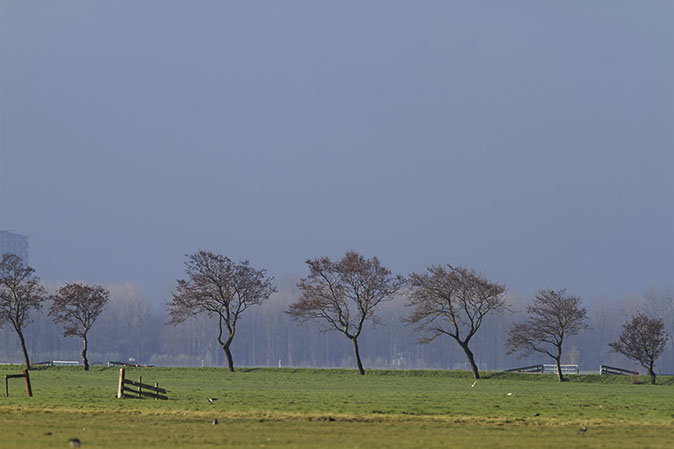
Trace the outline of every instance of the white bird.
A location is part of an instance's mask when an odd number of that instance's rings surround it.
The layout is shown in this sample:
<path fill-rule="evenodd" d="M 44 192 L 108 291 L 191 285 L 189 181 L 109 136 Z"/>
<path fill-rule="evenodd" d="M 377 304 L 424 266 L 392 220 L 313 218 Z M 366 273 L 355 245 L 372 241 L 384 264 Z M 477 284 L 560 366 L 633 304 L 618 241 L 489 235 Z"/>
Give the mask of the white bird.
<path fill-rule="evenodd" d="M 217 402 L 218 398 L 210 398 L 208 399 L 209 403 L 214 404 L 216 400 Z"/>
<path fill-rule="evenodd" d="M 212 422 L 213 425 L 217 425 L 218 424 L 218 420 L 216 417 Z"/>
<path fill-rule="evenodd" d="M 511 396 L 514 394 L 511 392 L 506 394 L 508 395 L 506 396 Z"/>

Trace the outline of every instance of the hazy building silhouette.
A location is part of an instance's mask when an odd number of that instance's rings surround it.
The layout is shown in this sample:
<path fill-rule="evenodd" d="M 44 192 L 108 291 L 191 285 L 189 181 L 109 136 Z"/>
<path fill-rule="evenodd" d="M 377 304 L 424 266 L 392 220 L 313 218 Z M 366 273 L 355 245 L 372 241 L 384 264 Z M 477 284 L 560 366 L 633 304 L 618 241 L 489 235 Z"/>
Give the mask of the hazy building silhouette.
<path fill-rule="evenodd" d="M 29 249 L 28 240 L 28 236 L 16 233 L 12 231 L 4 230 L 0 230 L 0 255 L 7 253 L 12 253 L 17 255 L 23 260 L 25 264 L 28 264 Z"/>

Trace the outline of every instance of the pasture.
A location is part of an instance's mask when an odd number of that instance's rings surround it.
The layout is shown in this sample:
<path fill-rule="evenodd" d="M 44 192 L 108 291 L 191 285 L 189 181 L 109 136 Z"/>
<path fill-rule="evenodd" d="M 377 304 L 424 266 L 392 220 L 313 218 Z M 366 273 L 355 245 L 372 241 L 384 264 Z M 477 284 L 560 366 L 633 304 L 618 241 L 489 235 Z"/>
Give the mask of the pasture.
<path fill-rule="evenodd" d="M 674 377 L 658 378 L 659 385 L 649 386 L 643 375 L 638 384 L 626 376 L 572 375 L 569 382 L 557 383 L 554 375 L 488 373 L 474 385 L 469 372 L 445 371 L 369 371 L 364 377 L 351 370 L 335 370 L 243 368 L 232 374 L 221 368 L 127 368 L 127 378 L 136 379 L 142 374 L 144 383 L 155 383 L 169 390 L 167 402 L 148 399 L 115 399 L 119 368 L 95 367 L 88 374 L 75 367 L 53 367 L 31 371 L 34 398 L 26 398 L 22 381 L 10 379 L 10 397 L 0 397 L 0 447 L 5 448 L 68 448 L 68 438 L 79 437 L 83 448 L 140 448 L 144 447 L 181 448 L 214 447 L 253 448 L 389 448 L 478 447 L 511 448 L 534 447 L 563 448 L 672 448 L 674 439 Z M 0 375 L 20 372 L 19 366 L 1 366 Z M 582 426 L 588 427 L 584 434 L 577 434 Z M 219 398 L 212 405 L 207 398 Z"/>

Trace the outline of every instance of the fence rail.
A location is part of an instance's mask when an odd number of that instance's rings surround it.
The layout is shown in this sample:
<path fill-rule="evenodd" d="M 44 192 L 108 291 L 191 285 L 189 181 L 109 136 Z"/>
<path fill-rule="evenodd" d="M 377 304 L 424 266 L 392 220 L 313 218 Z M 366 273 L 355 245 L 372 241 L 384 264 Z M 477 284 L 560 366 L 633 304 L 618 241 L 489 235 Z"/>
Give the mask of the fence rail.
<path fill-rule="evenodd" d="M 52 366 L 79 366 L 79 362 L 77 361 L 59 361 L 55 360 L 53 361 L 52 362 Z"/>
<path fill-rule="evenodd" d="M 45 366 L 53 366 L 53 362 L 51 361 L 44 361 L 42 362 L 34 362 L 30 365 L 32 365 L 32 367 Z"/>
<path fill-rule="evenodd" d="M 150 365 L 144 365 L 136 363 L 125 362 L 115 361 L 109 361 L 107 366 L 110 367 L 116 366 L 127 367 L 135 367 L 152 366 Z"/>
<path fill-rule="evenodd" d="M 522 367 L 515 368 L 504 370 L 504 372 L 517 372 L 528 373 L 543 372 L 543 366 L 544 365 L 540 364 L 538 365 L 534 365 Z"/>
<path fill-rule="evenodd" d="M 600 365 L 600 375 L 638 375 L 641 373 L 625 369 L 604 365 Z"/>
<path fill-rule="evenodd" d="M 22 374 L 12 374 L 4 376 L 5 384 L 5 396 L 8 397 L 9 395 L 8 384 L 8 380 L 12 378 L 24 378 L 25 382 L 26 391 L 27 397 L 33 397 L 32 390 L 29 372 L 27 369 L 24 369 Z"/>
<path fill-rule="evenodd" d="M 579 366 L 575 364 L 566 364 L 564 365 L 560 365 L 560 367 L 562 374 L 579 374 Z M 543 373 L 553 373 L 557 374 L 557 366 L 552 364 L 543 364 Z"/>
<path fill-rule="evenodd" d="M 533 365 L 522 367 L 515 368 L 504 370 L 504 372 L 536 373 L 557 373 L 557 369 L 556 365 L 548 364 L 539 364 L 537 365 Z M 568 364 L 566 365 L 559 365 L 563 375 L 564 374 L 579 374 L 579 369 L 578 365 Z"/>

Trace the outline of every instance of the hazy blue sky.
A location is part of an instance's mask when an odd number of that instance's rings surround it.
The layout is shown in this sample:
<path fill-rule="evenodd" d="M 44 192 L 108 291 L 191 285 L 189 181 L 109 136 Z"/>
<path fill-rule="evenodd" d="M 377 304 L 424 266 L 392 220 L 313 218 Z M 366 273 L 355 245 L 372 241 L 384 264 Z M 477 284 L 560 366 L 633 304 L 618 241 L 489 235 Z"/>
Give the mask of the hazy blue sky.
<path fill-rule="evenodd" d="M 156 300 L 183 274 L 184 254 L 203 247 L 266 268 L 277 277 L 305 273 L 304 258 L 323 255 L 339 258 L 348 248 L 378 257 L 396 272 L 420 271 L 428 264 L 451 263 L 473 266 L 525 297 L 540 287 L 565 288 L 589 300 L 596 295 L 617 295 L 674 282 L 674 2 L 670 1 L 224 1 L 0 1 L 0 227 L 30 235 L 31 263 L 43 279 L 138 283 Z"/>

